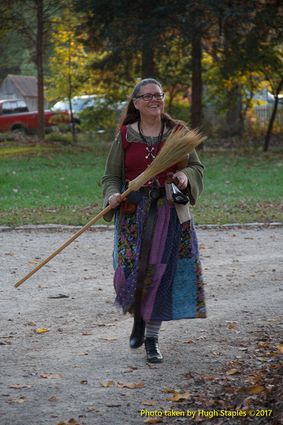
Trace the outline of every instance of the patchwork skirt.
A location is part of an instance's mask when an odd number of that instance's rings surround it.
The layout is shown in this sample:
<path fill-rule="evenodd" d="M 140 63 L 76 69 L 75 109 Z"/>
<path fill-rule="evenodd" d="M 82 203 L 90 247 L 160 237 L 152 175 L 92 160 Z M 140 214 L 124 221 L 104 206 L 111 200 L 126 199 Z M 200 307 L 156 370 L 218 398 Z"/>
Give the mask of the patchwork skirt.
<path fill-rule="evenodd" d="M 141 315 L 145 321 L 152 320 L 165 321 L 188 318 L 206 318 L 204 291 L 204 285 L 195 229 L 192 220 L 180 224 L 174 205 L 169 204 L 164 196 L 157 201 L 157 213 L 152 239 L 152 243 L 149 249 L 149 260 L 143 285 L 141 305 Z M 115 304 L 121 307 L 124 313 L 132 312 L 137 287 L 139 268 L 139 259 L 144 228 L 150 205 L 150 198 L 144 194 L 134 213 L 125 215 L 119 208 L 115 216 L 115 229 L 113 259 L 113 263 L 115 271 L 114 278 L 114 286 L 116 293 Z"/>

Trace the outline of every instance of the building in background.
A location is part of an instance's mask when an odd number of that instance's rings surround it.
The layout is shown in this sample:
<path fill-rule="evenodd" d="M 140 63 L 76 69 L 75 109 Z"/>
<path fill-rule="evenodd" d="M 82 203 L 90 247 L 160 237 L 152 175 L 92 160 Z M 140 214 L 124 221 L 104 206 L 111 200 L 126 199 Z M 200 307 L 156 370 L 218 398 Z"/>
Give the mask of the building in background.
<path fill-rule="evenodd" d="M 20 99 L 25 101 L 28 107 L 29 111 L 37 111 L 37 81 L 36 77 L 31 76 L 27 76 L 15 75 L 10 74 L 0 83 L 0 99 Z M 48 106 L 48 104 L 45 100 L 45 110 Z"/>

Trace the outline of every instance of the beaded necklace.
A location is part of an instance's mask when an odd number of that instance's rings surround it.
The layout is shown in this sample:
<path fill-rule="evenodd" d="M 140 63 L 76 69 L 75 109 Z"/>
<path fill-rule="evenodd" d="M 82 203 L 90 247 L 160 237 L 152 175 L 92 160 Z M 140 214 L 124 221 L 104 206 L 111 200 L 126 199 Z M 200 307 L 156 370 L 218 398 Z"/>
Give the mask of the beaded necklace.
<path fill-rule="evenodd" d="M 138 121 L 138 128 L 139 134 L 141 138 L 145 143 L 146 145 L 146 149 L 147 153 L 145 157 L 145 159 L 149 159 L 153 160 L 156 156 L 154 153 L 155 149 L 155 145 L 157 145 L 157 153 L 158 151 L 158 147 L 162 140 L 164 131 L 164 121 L 162 121 L 161 125 L 161 129 L 159 134 L 158 136 L 158 140 L 156 144 L 150 146 L 147 141 L 141 130 L 140 121 Z"/>

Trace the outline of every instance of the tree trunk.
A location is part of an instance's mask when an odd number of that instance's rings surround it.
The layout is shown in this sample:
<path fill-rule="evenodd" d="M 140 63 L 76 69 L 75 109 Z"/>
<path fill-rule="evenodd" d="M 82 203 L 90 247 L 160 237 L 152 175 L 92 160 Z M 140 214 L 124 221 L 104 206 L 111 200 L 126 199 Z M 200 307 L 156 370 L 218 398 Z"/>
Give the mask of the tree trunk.
<path fill-rule="evenodd" d="M 37 133 L 39 142 L 43 142 L 45 135 L 45 128 L 44 105 L 44 82 L 43 59 L 43 38 L 44 30 L 43 7 L 43 0 L 37 0 L 37 31 L 36 54 L 37 72 L 38 106 L 38 126 Z"/>
<path fill-rule="evenodd" d="M 200 128 L 202 123 L 202 64 L 201 66 L 202 53 L 201 36 L 197 30 L 192 41 L 192 99 L 191 120 L 191 124 L 192 128 Z"/>
<path fill-rule="evenodd" d="M 76 122 L 73 111 L 72 100 L 73 95 L 72 74 L 72 61 L 71 44 L 72 40 L 70 35 L 69 33 L 68 46 L 68 97 L 70 113 L 71 127 L 72 140 L 75 145 L 77 142 L 77 131 Z"/>
<path fill-rule="evenodd" d="M 281 92 L 283 85 L 283 78 L 282 78 L 276 90 L 274 104 L 272 113 L 270 119 L 267 131 L 265 138 L 263 150 L 265 152 L 267 152 L 269 147 L 272 130 L 276 115 L 278 107 L 279 99 L 279 93 Z"/>
<path fill-rule="evenodd" d="M 239 86 L 236 85 L 230 89 L 227 93 L 228 109 L 226 113 L 226 125 L 225 134 L 228 136 L 242 136 L 244 129 L 244 124 L 242 112 L 242 100 Z"/>
<path fill-rule="evenodd" d="M 142 78 L 154 78 L 154 58 L 153 41 L 151 37 L 150 32 L 145 32 L 144 35 L 143 43 L 142 58 Z"/>

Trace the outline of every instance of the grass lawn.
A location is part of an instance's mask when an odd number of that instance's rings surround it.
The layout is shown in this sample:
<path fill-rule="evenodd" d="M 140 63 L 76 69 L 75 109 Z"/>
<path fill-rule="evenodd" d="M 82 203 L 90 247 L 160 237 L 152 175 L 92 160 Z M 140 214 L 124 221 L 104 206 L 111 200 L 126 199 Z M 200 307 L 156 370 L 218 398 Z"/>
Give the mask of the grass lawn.
<path fill-rule="evenodd" d="M 35 224 L 54 223 L 80 225 L 84 224 L 101 210 L 102 202 L 102 190 L 100 182 L 103 171 L 109 144 L 103 142 L 91 145 L 70 147 L 54 143 L 47 143 L 43 145 L 18 145 L 13 143 L 0 145 L 0 224 L 14 226 L 24 224 Z M 199 154 L 206 168 L 205 179 L 205 190 L 193 210 L 195 221 L 200 224 L 212 224 L 283 221 L 283 153 L 264 154 L 260 152 L 255 153 L 215 152 L 204 151 Z"/>

